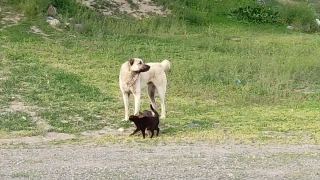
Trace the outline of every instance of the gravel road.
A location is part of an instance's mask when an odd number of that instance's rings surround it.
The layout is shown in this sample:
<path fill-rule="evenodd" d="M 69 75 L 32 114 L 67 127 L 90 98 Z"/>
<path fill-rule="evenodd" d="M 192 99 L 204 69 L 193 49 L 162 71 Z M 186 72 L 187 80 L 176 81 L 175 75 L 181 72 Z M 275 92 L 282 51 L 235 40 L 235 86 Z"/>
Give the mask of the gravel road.
<path fill-rule="evenodd" d="M 266 145 L 262 146 L 225 144 L 219 145 L 212 145 L 204 143 L 153 145 L 137 143 L 137 144 L 108 145 L 104 146 L 80 145 L 52 145 L 17 147 L 10 147 L 4 146 L 0 148 L 0 179 L 80 179 L 157 179 L 227 179 L 309 179 L 320 179 L 320 145 Z"/>

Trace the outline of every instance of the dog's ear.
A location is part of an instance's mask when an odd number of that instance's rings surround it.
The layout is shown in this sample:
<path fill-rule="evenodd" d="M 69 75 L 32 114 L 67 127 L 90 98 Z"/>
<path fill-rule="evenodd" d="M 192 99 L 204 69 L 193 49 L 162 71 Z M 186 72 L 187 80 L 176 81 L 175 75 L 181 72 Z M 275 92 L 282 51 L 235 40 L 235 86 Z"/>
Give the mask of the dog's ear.
<path fill-rule="evenodd" d="M 134 63 L 134 59 L 131 58 L 129 61 L 130 66 L 132 66 Z"/>

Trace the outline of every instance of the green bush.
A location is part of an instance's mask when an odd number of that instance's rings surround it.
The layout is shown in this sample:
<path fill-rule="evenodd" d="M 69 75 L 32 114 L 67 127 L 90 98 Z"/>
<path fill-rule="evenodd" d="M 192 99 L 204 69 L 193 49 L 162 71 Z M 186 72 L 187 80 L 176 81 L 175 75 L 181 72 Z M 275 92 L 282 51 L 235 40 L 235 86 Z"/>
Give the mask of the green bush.
<path fill-rule="evenodd" d="M 217 1 L 215 0 L 196 0 L 198 1 L 192 0 L 153 0 L 165 7 L 167 7 L 172 10 L 173 14 L 179 19 L 188 24 L 193 25 L 199 26 L 203 25 L 207 25 L 216 21 L 218 21 L 221 16 L 225 17 L 227 13 L 229 8 L 233 7 L 238 4 L 243 3 L 248 3 L 252 0 L 236 0 L 238 1 L 230 0 Z"/>
<path fill-rule="evenodd" d="M 211 21 L 210 18 L 207 13 L 199 11 L 192 9 L 188 9 L 187 11 L 186 9 L 184 16 L 183 16 L 179 18 L 185 21 L 190 24 L 195 25 L 203 25 L 207 24 Z"/>
<path fill-rule="evenodd" d="M 305 2 L 301 2 L 299 3 L 293 3 L 282 5 L 278 7 L 279 13 L 280 13 L 281 21 L 286 24 L 295 26 L 298 30 L 307 24 L 313 24 L 316 17 L 316 12 L 314 8 L 309 4 Z"/>
<path fill-rule="evenodd" d="M 244 5 L 240 5 L 239 7 L 230 9 L 230 16 L 235 19 L 245 22 L 250 22 L 259 24 L 266 23 L 281 23 L 287 25 L 292 25 L 298 30 L 305 30 L 309 31 L 316 27 L 314 21 L 317 15 L 314 6 L 308 2 L 302 1 L 291 3 L 280 3 L 269 1 L 269 3 L 262 5 L 258 5 L 252 2 Z"/>
<path fill-rule="evenodd" d="M 230 12 L 231 17 L 235 18 L 238 20 L 242 21 L 255 23 L 259 24 L 266 23 L 278 23 L 279 16 L 279 12 L 276 10 L 268 6 L 262 5 L 253 4 L 251 5 L 241 6 L 237 8 L 231 9 Z"/>
<path fill-rule="evenodd" d="M 87 8 L 79 3 L 75 0 L 25 0 L 12 0 L 5 2 L 9 5 L 11 5 L 17 8 L 25 13 L 28 17 L 33 18 L 39 16 L 44 16 L 42 15 L 47 13 L 47 9 L 50 4 L 54 6 L 59 14 L 66 14 L 71 17 L 76 15 L 77 14 L 82 14 Z"/>
<path fill-rule="evenodd" d="M 51 0 L 51 4 L 56 7 L 58 13 L 63 14 L 68 14 L 70 16 L 75 16 L 77 14 L 81 14 L 85 8 L 84 6 L 83 6 L 75 0 Z"/>
<path fill-rule="evenodd" d="M 46 12 L 47 8 L 51 1 L 49 0 L 12 0 L 14 1 L 9 1 L 10 4 L 14 4 L 17 8 L 25 13 L 28 17 L 33 18 L 42 14 Z"/>

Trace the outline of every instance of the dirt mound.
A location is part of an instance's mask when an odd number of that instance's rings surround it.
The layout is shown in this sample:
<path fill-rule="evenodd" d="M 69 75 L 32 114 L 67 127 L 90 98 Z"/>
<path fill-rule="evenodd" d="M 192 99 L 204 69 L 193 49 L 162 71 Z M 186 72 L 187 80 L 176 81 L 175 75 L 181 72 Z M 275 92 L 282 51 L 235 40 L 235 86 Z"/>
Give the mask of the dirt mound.
<path fill-rule="evenodd" d="M 151 14 L 156 14 L 165 16 L 169 14 L 170 14 L 170 10 L 166 9 L 162 6 L 158 6 L 150 0 L 102 0 L 98 1 L 90 0 L 83 0 L 82 3 L 87 6 L 93 9 L 99 10 L 101 12 L 106 15 L 113 15 L 119 12 L 121 13 L 125 13 L 130 14 L 137 18 L 146 17 L 147 17 Z"/>

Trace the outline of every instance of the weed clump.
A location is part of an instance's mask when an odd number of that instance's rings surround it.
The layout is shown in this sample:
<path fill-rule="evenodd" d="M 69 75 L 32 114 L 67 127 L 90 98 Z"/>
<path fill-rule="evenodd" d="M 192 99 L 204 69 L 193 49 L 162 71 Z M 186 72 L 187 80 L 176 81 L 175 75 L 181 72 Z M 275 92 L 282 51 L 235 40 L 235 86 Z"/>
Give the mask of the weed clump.
<path fill-rule="evenodd" d="M 305 2 L 300 2 L 298 3 L 294 3 L 282 5 L 278 7 L 281 20 L 284 24 L 291 25 L 295 26 L 297 30 L 298 29 L 303 30 L 303 27 L 307 25 L 311 26 L 309 30 L 315 30 L 317 26 L 316 26 L 315 22 L 316 16 L 316 11 L 313 6 Z"/>
<path fill-rule="evenodd" d="M 248 5 L 242 6 L 242 5 L 237 8 L 234 8 L 230 10 L 230 15 L 236 19 L 242 21 L 251 22 L 259 24 L 266 23 L 278 23 L 279 21 L 279 13 L 277 10 L 265 5 L 262 5 L 254 4 L 252 5 Z"/>
<path fill-rule="evenodd" d="M 275 2 L 268 4 L 260 4 L 249 2 L 251 3 L 237 5 L 239 6 L 229 10 L 229 16 L 233 19 L 235 19 L 242 22 L 260 24 L 270 23 L 271 24 L 282 24 L 287 25 L 294 26 L 296 30 L 309 31 L 315 30 L 317 27 L 315 23 L 316 15 L 316 11 L 314 7 L 310 4 L 306 2 L 300 2 L 284 3 L 286 4 Z"/>

